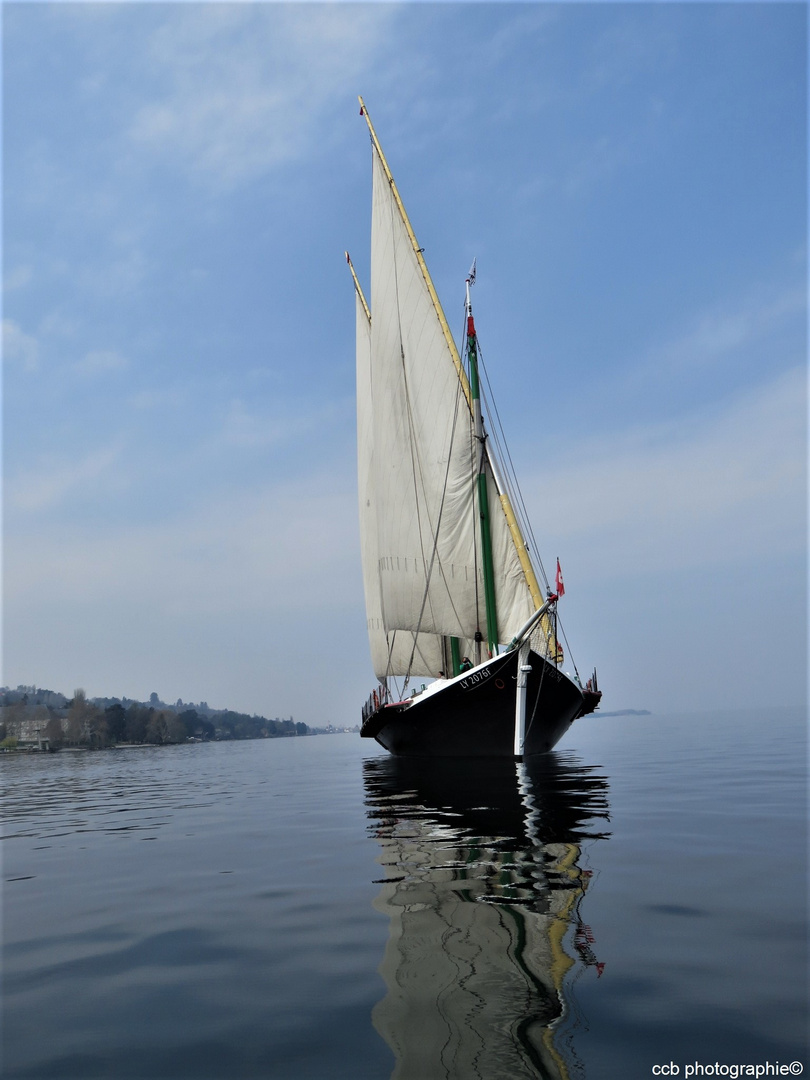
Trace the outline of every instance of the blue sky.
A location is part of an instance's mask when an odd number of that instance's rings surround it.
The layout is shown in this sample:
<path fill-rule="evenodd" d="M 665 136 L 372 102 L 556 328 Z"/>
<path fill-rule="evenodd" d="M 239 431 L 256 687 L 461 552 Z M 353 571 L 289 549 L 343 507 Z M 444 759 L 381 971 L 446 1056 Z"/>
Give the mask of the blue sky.
<path fill-rule="evenodd" d="M 598 665 L 606 707 L 669 710 L 799 704 L 806 693 L 806 8 L 799 4 L 8 4 L 4 5 L 4 681 L 103 695 L 192 700 L 313 723 L 352 723 L 372 682 L 363 608 L 355 490 L 353 289 L 342 255 L 348 247 L 363 282 L 368 283 L 371 153 L 355 95 L 366 100 L 452 325 L 461 331 L 464 276 L 476 255 L 475 310 L 482 349 L 545 563 L 561 557 L 567 590 L 561 611 L 579 669 Z"/>

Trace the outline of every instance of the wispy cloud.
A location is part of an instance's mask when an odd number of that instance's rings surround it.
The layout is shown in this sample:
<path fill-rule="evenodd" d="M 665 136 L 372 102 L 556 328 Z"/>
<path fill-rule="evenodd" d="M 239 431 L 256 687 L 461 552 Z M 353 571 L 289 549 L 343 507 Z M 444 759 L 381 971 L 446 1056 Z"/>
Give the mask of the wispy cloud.
<path fill-rule="evenodd" d="M 3 288 L 7 291 L 15 290 L 24 287 L 30 283 L 33 277 L 33 272 L 30 265 L 19 265 L 5 274 L 3 280 Z"/>
<path fill-rule="evenodd" d="M 803 328 L 807 310 L 807 294 L 803 285 L 791 285 L 777 292 L 773 288 L 760 286 L 732 304 L 719 304 L 710 309 L 699 312 L 681 336 L 650 351 L 644 362 L 644 366 L 647 370 L 672 372 L 705 367 L 739 354 L 745 349 L 773 336 L 787 325 L 801 318 Z M 799 357 L 768 357 L 769 362 L 791 362 Z"/>
<path fill-rule="evenodd" d="M 298 487 L 282 484 L 205 500 L 194 513 L 146 524 L 103 528 L 96 522 L 61 530 L 60 535 L 16 533 L 7 540 L 7 565 L 11 573 L 10 602 L 19 606 L 27 595 L 46 593 L 54 603 L 82 602 L 126 609 L 148 607 L 154 612 L 216 615 L 262 610 L 275 619 L 280 611 L 313 611 L 321 604 L 332 608 L 359 603 L 356 588 L 359 575 L 355 491 L 335 486 L 335 478 L 314 477 Z M 85 462 L 83 479 L 110 463 L 107 459 Z"/>
<path fill-rule="evenodd" d="M 36 371 L 39 365 L 39 345 L 36 338 L 24 332 L 17 323 L 9 319 L 4 319 L 2 325 L 3 356 L 5 361 L 18 365 L 25 371 L 30 372 Z"/>
<path fill-rule="evenodd" d="M 62 457 L 48 456 L 36 466 L 19 471 L 7 481 L 7 498 L 10 509 L 26 513 L 47 511 L 75 497 L 90 485 L 96 487 L 101 481 L 118 488 L 125 482 L 117 468 L 123 447 L 121 440 L 117 440 L 112 444 L 95 449 L 82 457 L 68 456 Z"/>
<path fill-rule="evenodd" d="M 180 167 L 227 189 L 299 157 L 311 144 L 312 133 L 336 105 L 335 87 L 345 81 L 346 72 L 368 55 L 397 12 L 382 5 L 354 9 L 350 19 L 342 5 L 313 6 L 261 5 L 195 5 L 191 11 L 181 6 L 173 9 L 152 37 L 149 50 L 154 88 L 148 101 L 138 109 L 128 129 L 129 139 L 140 149 L 148 148 L 175 162 Z"/>
<path fill-rule="evenodd" d="M 289 402 L 283 413 L 263 411 L 251 407 L 239 397 L 231 401 L 224 419 L 218 440 L 230 446 L 255 448 L 290 442 L 295 439 L 301 440 L 314 433 L 323 432 L 336 421 L 344 422 L 347 414 L 353 414 L 354 401 L 338 400 L 318 408 L 309 403 L 309 407 L 297 408 Z"/>
<path fill-rule="evenodd" d="M 233 399 L 230 404 L 223 424 L 222 435 L 224 442 L 233 446 L 258 447 L 271 445 L 284 440 L 293 431 L 300 427 L 303 418 L 286 416 L 284 419 L 272 421 L 251 411 L 241 399 Z"/>
<path fill-rule="evenodd" d="M 144 247 L 145 241 L 140 229 L 133 227 L 116 229 L 107 236 L 102 258 L 89 259 L 81 268 L 80 277 L 82 286 L 87 293 L 103 298 L 127 298 L 139 289 L 154 269 L 149 263 Z"/>
<path fill-rule="evenodd" d="M 159 388 L 145 389 L 132 394 L 127 399 L 127 404 L 134 409 L 140 411 L 153 411 L 163 409 L 177 409 L 187 403 L 189 395 L 186 388 L 175 386 L 166 386 Z"/>
<path fill-rule="evenodd" d="M 74 364 L 74 371 L 78 374 L 85 377 L 92 377 L 125 370 L 129 365 L 128 360 L 115 350 L 95 350 L 88 353 Z"/>
<path fill-rule="evenodd" d="M 591 577 L 667 571 L 701 565 L 733 564 L 803 551 L 805 546 L 806 444 L 806 375 L 803 368 L 795 368 L 755 391 L 748 391 L 723 406 L 681 424 L 647 428 L 581 444 L 569 464 L 559 460 L 542 478 L 536 475 L 525 489 L 536 513 L 540 544 L 558 550 L 573 549 Z"/>

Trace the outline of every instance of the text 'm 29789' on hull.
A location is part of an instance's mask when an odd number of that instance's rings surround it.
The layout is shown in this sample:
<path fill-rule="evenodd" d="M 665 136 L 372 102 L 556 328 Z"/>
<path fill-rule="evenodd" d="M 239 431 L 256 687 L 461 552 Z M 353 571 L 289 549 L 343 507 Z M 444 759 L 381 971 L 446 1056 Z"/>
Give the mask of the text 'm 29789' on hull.
<path fill-rule="evenodd" d="M 550 751 L 578 715 L 593 711 L 600 701 L 595 672 L 584 686 L 574 664 L 573 675 L 564 672 L 558 602 L 565 590 L 558 560 L 553 592 L 538 556 L 528 545 L 531 531 L 495 412 L 488 411 L 479 376 L 481 356 L 469 293 L 475 281 L 475 262 L 465 282 L 465 349 L 458 350 L 367 110 L 360 101 L 371 139 L 373 184 L 370 307 L 347 253 L 356 291 L 358 445 L 358 478 L 363 576 L 372 660 L 379 683 L 363 709 L 362 736 L 373 738 L 394 754 L 421 756 L 521 757 Z"/>

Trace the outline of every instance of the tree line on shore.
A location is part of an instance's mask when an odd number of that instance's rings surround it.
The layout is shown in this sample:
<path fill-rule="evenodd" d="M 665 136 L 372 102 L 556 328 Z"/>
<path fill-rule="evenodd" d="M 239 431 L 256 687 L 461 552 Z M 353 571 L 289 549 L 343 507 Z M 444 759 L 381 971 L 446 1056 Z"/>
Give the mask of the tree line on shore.
<path fill-rule="evenodd" d="M 4 691 L 0 729 L 0 746 L 11 749 L 20 742 L 45 743 L 55 749 L 64 746 L 102 748 L 122 743 L 175 744 L 190 741 L 286 737 L 310 734 L 307 724 L 239 713 L 229 710 L 200 712 L 194 707 L 167 706 L 152 695 L 151 703 L 89 700 L 83 690 L 76 690 L 71 701 L 50 691 L 36 691 L 32 694 Z"/>

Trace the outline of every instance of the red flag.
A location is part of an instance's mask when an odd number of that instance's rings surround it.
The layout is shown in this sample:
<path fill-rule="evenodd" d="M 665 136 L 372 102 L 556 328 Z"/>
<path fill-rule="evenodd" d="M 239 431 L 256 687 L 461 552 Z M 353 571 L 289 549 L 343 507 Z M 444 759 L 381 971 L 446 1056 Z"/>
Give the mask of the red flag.
<path fill-rule="evenodd" d="M 556 592 L 559 598 L 565 594 L 564 584 L 560 564 L 558 557 L 556 568 Z"/>

